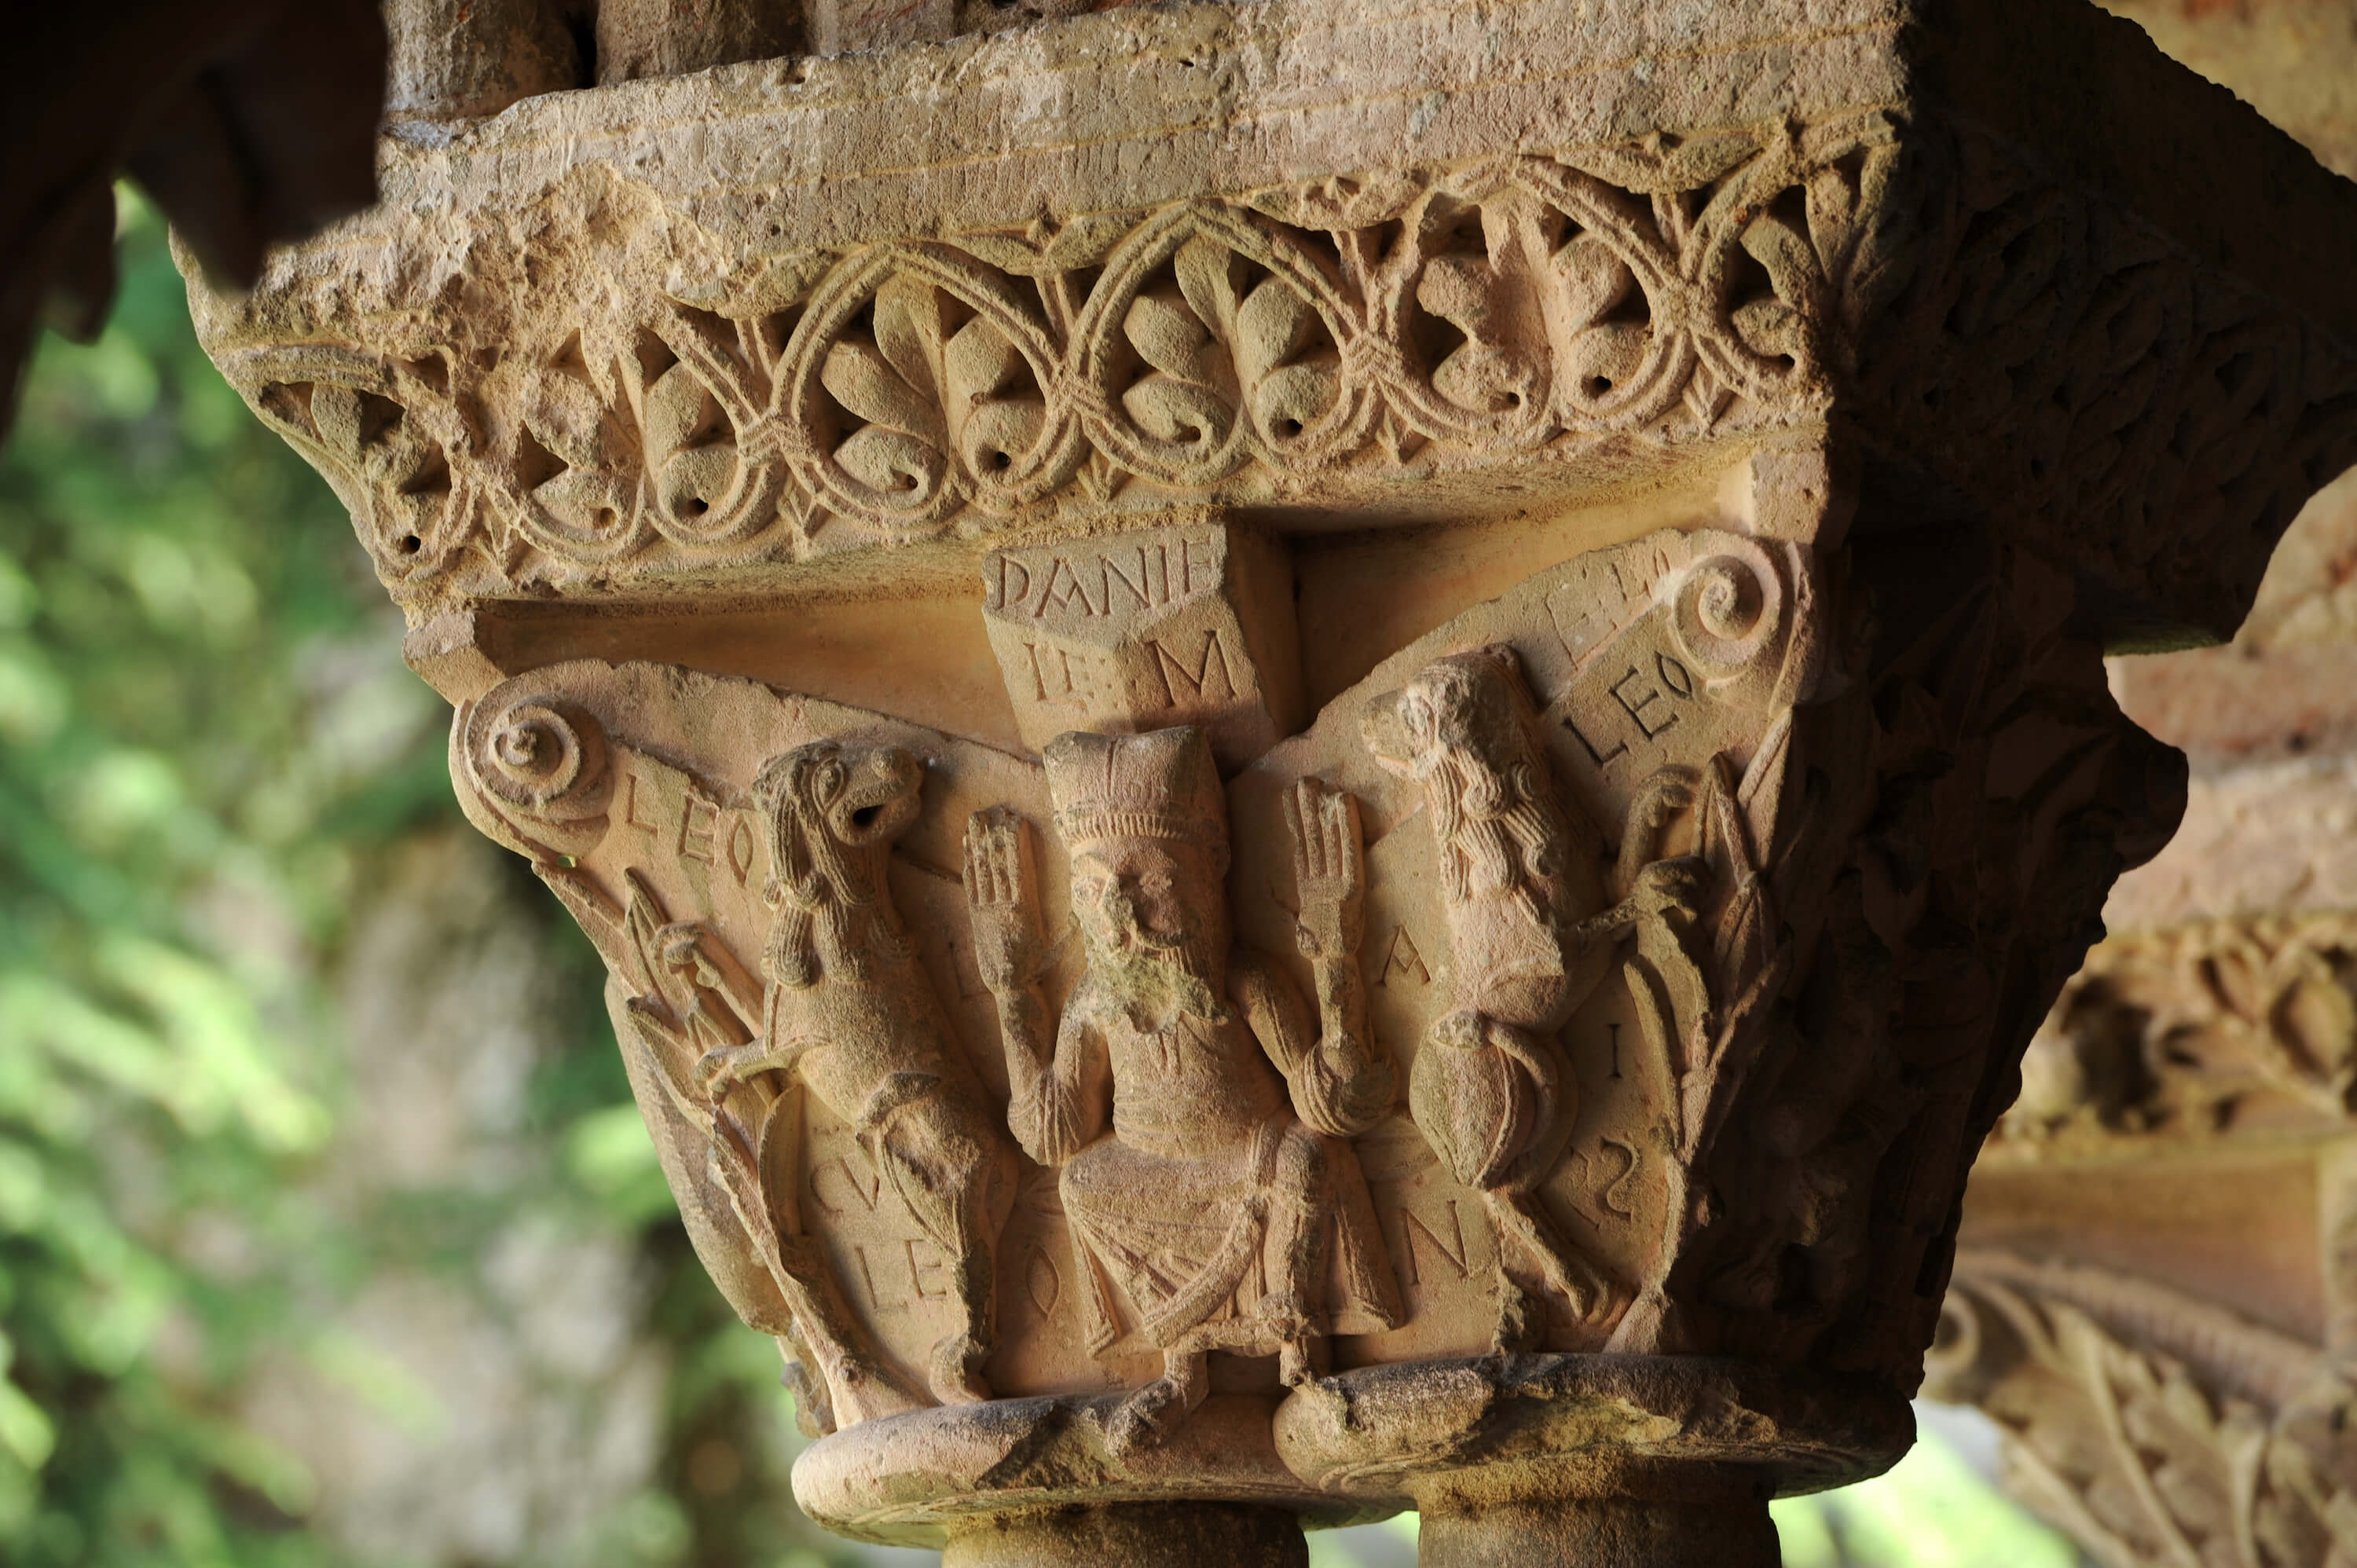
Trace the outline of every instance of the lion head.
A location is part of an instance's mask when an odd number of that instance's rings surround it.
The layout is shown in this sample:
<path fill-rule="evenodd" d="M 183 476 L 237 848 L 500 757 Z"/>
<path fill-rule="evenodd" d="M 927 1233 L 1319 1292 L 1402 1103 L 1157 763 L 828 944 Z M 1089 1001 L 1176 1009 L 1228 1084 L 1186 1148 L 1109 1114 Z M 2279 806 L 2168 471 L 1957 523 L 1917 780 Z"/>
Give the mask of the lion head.
<path fill-rule="evenodd" d="M 764 965 L 778 983 L 798 988 L 814 984 L 823 972 L 864 972 L 870 942 L 881 956 L 904 956 L 909 948 L 884 879 L 889 846 L 913 822 L 920 806 L 922 764 L 901 747 L 823 740 L 802 746 L 766 763 L 756 779 L 752 794 L 770 822 L 772 872 L 764 887 L 764 900 L 777 911 Z M 866 941 L 853 940 L 855 922 L 867 926 Z"/>

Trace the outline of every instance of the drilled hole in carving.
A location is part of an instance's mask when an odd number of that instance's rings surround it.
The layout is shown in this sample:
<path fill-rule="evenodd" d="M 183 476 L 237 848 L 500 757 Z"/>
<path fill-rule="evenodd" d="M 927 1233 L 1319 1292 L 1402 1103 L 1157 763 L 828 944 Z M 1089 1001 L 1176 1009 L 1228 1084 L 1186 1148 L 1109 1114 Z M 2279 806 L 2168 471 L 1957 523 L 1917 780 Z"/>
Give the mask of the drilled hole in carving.
<path fill-rule="evenodd" d="M 1294 418 L 1286 418 L 1279 422 L 1279 429 L 1284 435 L 1290 437 L 1299 436 L 1305 427 L 1300 420 Z"/>
<path fill-rule="evenodd" d="M 404 414 L 402 405 L 391 399 L 373 392 L 363 392 L 359 394 L 359 435 L 362 446 L 375 445 L 384 439 L 400 425 Z"/>
<path fill-rule="evenodd" d="M 653 332 L 641 328 L 638 335 L 635 349 L 644 381 L 651 383 L 664 371 L 678 363 L 678 357 L 665 342 Z"/>
<path fill-rule="evenodd" d="M 851 820 L 855 825 L 863 829 L 872 825 L 883 810 L 881 804 L 860 807 L 850 813 Z"/>
<path fill-rule="evenodd" d="M 534 489 L 566 471 L 569 466 L 547 448 L 528 427 L 520 426 L 517 433 L 515 471 L 518 483 L 525 489 Z"/>
<path fill-rule="evenodd" d="M 312 413 L 313 382 L 268 382 L 259 392 L 256 398 L 265 413 L 284 423 L 296 426 L 307 433 L 315 429 Z"/>
<path fill-rule="evenodd" d="M 413 533 L 404 536 L 399 542 L 399 548 L 402 553 L 411 555 L 418 554 L 423 550 L 423 540 L 417 535 Z"/>
<path fill-rule="evenodd" d="M 1200 241 L 1192 242 L 1194 296 L 1182 284 L 1176 257 L 1149 273 L 1129 305 L 1109 363 L 1110 380 L 1129 416 L 1157 440 L 1200 449 L 1214 447 L 1226 437 L 1239 396 L 1231 346 L 1221 338 L 1255 279 L 1228 253 Z M 1221 263 L 1218 269 L 1200 265 L 1214 256 Z M 1215 319 L 1222 309 L 1230 315 L 1229 322 Z"/>
<path fill-rule="evenodd" d="M 1013 466 L 1013 456 L 1009 453 L 1000 449 L 990 454 L 989 465 L 994 470 L 1005 471 Z"/>

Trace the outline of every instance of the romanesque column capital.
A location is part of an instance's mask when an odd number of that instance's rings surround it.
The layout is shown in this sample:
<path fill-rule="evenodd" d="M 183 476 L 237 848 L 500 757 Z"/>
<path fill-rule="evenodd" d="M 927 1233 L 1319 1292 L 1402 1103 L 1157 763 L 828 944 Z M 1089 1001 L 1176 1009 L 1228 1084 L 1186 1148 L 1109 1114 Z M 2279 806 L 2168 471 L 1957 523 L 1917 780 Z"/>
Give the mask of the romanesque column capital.
<path fill-rule="evenodd" d="M 2093 939 L 2112 880 L 2165 843 L 2184 806 L 2184 762 L 2125 720 L 2104 685 L 2105 647 L 2230 628 L 2292 511 L 2357 450 L 2357 194 L 2097 14 L 1994 0 L 1693 8 L 1543 3 L 1491 12 L 1275 1 L 1108 13 L 825 60 L 770 61 L 527 101 L 487 121 L 408 124 L 385 143 L 386 208 L 284 257 L 247 299 L 198 298 L 207 345 L 251 401 L 337 483 L 409 624 L 411 661 L 455 703 L 451 769 L 471 818 L 532 863 L 598 946 L 630 1075 L 699 1252 L 745 1321 L 780 1339 L 813 1444 L 796 1469 L 804 1508 L 847 1534 L 944 1546 L 957 1563 L 1081 1560 L 1189 1518 L 1158 1549 L 1297 1561 L 1295 1528 L 1421 1507 L 1434 1563 L 1772 1562 L 1768 1496 L 1856 1479 L 1896 1459 L 1955 1251 L 1964 1176 L 2016 1087 L 2022 1047 Z"/>

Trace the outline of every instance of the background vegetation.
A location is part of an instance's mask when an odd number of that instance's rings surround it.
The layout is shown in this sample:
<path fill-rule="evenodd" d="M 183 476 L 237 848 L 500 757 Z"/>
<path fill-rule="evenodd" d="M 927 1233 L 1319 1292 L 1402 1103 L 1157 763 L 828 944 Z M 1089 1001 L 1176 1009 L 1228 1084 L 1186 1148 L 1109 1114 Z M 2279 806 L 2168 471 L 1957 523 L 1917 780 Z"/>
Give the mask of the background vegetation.
<path fill-rule="evenodd" d="M 694 1264 L 623 1083 L 586 947 L 520 871 L 460 827 L 443 772 L 441 703 L 397 663 L 398 628 L 327 489 L 249 415 L 197 349 L 157 222 L 125 197 L 124 293 L 95 347 L 45 346 L 0 473 L 0 1560 L 22 1568 L 436 1568 L 465 1563 L 809 1568 L 854 1558 L 793 1513 L 783 1481 L 794 1443 L 767 1343 L 737 1328 Z M 1781 1511 L 1792 1563 L 2029 1567 L 2071 1560 L 1944 1449 L 1929 1449 L 1893 1484 Z M 1398 1527 L 1318 1541 L 1322 1565 L 1412 1561 Z"/>

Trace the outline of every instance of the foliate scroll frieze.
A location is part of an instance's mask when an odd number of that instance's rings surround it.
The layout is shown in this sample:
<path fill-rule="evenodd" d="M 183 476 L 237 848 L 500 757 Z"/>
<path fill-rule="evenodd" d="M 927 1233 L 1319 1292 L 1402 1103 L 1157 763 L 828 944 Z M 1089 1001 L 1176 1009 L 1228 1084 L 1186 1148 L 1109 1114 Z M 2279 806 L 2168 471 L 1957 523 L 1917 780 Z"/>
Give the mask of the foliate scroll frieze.
<path fill-rule="evenodd" d="M 2004 1121 L 1996 1153 L 2026 1155 L 2064 1155 L 2083 1145 L 2117 1147 L 2121 1137 L 2200 1137 L 2230 1133 L 2327 1135 L 2346 1130 L 2357 1073 L 2357 914 L 2318 910 L 2203 920 L 2124 932 L 2097 945 L 2059 998 L 2024 1058 L 2022 1094 Z"/>
<path fill-rule="evenodd" d="M 2357 1391 L 2347 1368 L 2310 1347 L 2158 1283 L 2104 1270 L 1992 1251 L 1960 1256 L 1926 1387 L 1934 1397 L 1979 1404 L 2005 1432 L 2003 1463 L 2008 1487 L 2110 1568 L 2168 1563 L 2233 1568 L 2301 1568 L 2357 1558 L 2357 1455 L 2347 1436 Z"/>
<path fill-rule="evenodd" d="M 1121 212 L 777 257 L 730 259 L 691 217 L 609 170 L 576 171 L 450 258 L 427 257 L 385 284 L 285 272 L 247 306 L 207 309 L 208 344 L 248 400 L 338 485 L 386 578 L 404 598 L 702 572 L 942 536 L 987 537 L 1042 515 L 1085 518 L 1202 501 L 1348 507 L 1399 499 L 1401 483 L 1554 466 L 1584 456 L 1640 465 L 1678 445 L 1821 420 L 1838 403 L 1870 437 L 2136 595 L 2227 621 L 2248 595 L 2211 572 L 2147 560 L 2141 542 L 2164 516 L 2221 546 L 2183 559 L 2244 561 L 2350 456 L 2357 371 L 2346 347 L 2193 260 L 2135 218 L 2046 179 L 2031 158 L 1966 126 L 1878 112 L 1796 126 L 1351 177 Z"/>
<path fill-rule="evenodd" d="M 754 265 L 682 301 L 681 256 L 721 267 L 690 221 L 605 174 L 577 176 L 542 199 L 548 223 L 478 238 L 467 283 L 490 308 L 437 326 L 426 302 L 388 298 L 365 318 L 344 319 L 339 301 L 309 301 L 333 349 L 218 343 L 222 361 L 258 410 L 343 488 L 386 576 L 402 588 L 567 579 L 580 569 L 644 556 L 641 571 L 995 530 L 1038 508 L 1267 499 L 1523 458 L 1555 460 L 1616 435 L 1661 439 L 1779 425 L 1823 409 L 1843 310 L 1858 318 L 1891 273 L 1874 184 L 1898 153 L 1895 126 L 1872 117 L 1761 138 L 1727 137 L 1663 156 L 1634 147 L 1559 158 L 1503 158 L 1430 176 L 1344 180 L 1028 231 L 968 233 Z M 1779 192 L 1813 179 L 1823 220 L 1813 239 L 1763 217 Z M 552 297 L 545 277 L 577 271 L 599 311 Z M 565 233 L 619 233 L 608 249 L 544 240 L 560 217 Z"/>

